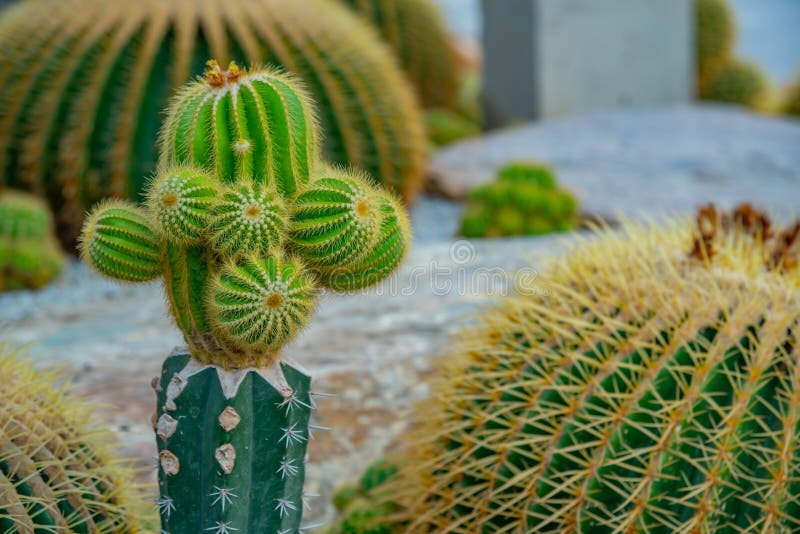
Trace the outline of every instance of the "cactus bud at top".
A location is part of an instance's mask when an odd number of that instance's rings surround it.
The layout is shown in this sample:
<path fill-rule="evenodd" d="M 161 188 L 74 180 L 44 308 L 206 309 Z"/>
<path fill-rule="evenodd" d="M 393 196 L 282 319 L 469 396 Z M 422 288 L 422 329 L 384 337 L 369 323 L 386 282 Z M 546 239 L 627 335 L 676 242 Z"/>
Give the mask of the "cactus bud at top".
<path fill-rule="evenodd" d="M 150 186 L 148 193 L 148 205 L 157 222 L 157 229 L 164 239 L 177 242 L 192 243 L 199 241 L 203 236 L 211 216 L 211 208 L 217 193 L 211 178 L 202 172 L 189 168 L 183 169 L 179 168 L 160 174 Z"/>
<path fill-rule="evenodd" d="M 92 268 L 103 275 L 127 282 L 142 282 L 156 279 L 161 274 L 160 251 L 157 237 L 147 216 L 146 212 L 127 201 L 109 201 L 99 205 L 88 215 L 83 227 L 82 238 L 79 246 L 82 259 Z"/>

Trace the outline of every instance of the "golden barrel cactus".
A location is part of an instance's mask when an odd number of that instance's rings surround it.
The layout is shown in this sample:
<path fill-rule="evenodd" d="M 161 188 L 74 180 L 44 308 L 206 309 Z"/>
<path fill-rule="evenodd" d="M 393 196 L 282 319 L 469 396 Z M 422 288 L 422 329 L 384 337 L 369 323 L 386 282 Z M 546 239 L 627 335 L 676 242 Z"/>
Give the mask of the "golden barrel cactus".
<path fill-rule="evenodd" d="M 0 341 L 0 404 L 2 411 L 0 418 L 0 532 L 22 534 L 46 533 L 131 534 L 143 532 L 143 524 L 154 517 L 153 504 L 146 502 L 135 480 L 136 473 L 126 461 L 119 459 L 113 445 L 115 436 L 95 423 L 97 406 L 80 399 L 67 390 L 66 377 L 60 372 L 38 369 L 18 356 L 13 350 Z"/>
<path fill-rule="evenodd" d="M 84 210 L 105 196 L 139 198 L 157 162 L 157 131 L 173 90 L 203 72 L 205 62 L 213 56 L 225 63 L 233 59 L 244 65 L 270 63 L 300 77 L 318 105 L 318 118 L 325 133 L 324 153 L 329 162 L 353 165 L 369 172 L 373 178 L 412 199 L 421 185 L 426 145 L 423 121 L 410 85 L 377 34 L 348 9 L 327 0 L 151 0 L 124 1 L 90 0 L 36 0 L 9 7 L 0 18 L 0 159 L 0 182 L 46 195 L 54 209 L 62 240 L 71 245 L 79 231 Z"/>
<path fill-rule="evenodd" d="M 431 386 L 432 396 L 418 412 L 400 472 L 386 484 L 386 495 L 401 512 L 385 520 L 403 532 L 556 532 L 627 533 L 754 532 L 787 533 L 800 531 L 800 348 L 797 341 L 800 318 L 800 223 L 779 231 L 750 206 L 741 206 L 732 214 L 721 215 L 710 206 L 700 211 L 697 225 L 685 221 L 646 227 L 628 223 L 620 234 L 604 231 L 598 236 L 581 240 L 567 258 L 557 262 L 538 280 L 549 288 L 510 298 L 461 335 L 454 353 L 441 364 L 441 377 Z"/>

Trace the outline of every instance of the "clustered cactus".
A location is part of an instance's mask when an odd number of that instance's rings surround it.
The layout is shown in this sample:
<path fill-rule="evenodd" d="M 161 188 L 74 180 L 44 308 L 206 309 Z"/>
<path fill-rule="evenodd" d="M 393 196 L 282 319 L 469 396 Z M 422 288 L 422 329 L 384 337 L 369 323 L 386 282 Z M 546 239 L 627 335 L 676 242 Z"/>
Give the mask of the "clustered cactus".
<path fill-rule="evenodd" d="M 157 161 L 156 142 L 162 111 L 173 91 L 200 70 L 210 56 L 251 65 L 270 63 L 298 76 L 318 103 L 318 118 L 325 132 L 324 149 L 327 161 L 363 168 L 375 180 L 399 192 L 407 201 L 413 199 L 421 184 L 426 150 L 424 126 L 412 88 L 385 45 L 360 18 L 331 0 L 148 0 L 126 1 L 88 0 L 41 0 L 13 5 L 0 16 L 0 77 L 0 183 L 46 196 L 53 209 L 63 244 L 72 249 L 86 209 L 106 196 L 141 200 Z"/>
<path fill-rule="evenodd" d="M 386 483 L 386 493 L 403 511 L 385 518 L 401 532 L 766 532 L 800 532 L 800 289 L 800 223 L 778 230 L 765 215 L 744 204 L 731 214 L 720 214 L 712 205 L 701 209 L 695 226 L 684 220 L 657 227 L 627 223 L 620 234 L 607 231 L 578 243 L 570 256 L 553 264 L 541 277 L 550 292 L 526 291 L 487 313 L 482 323 L 461 333 L 453 354 L 440 365 L 441 377 L 430 387 L 434 393 L 415 415 L 412 435 L 405 436 L 401 470 Z"/>
<path fill-rule="evenodd" d="M 735 58 L 736 32 L 736 23 L 735 16 L 728 0 L 695 0 L 695 38 L 697 85 L 697 93 L 702 99 L 742 105 L 756 109 L 764 108 L 770 88 L 769 82 L 763 70 L 754 63 Z"/>
<path fill-rule="evenodd" d="M 460 81 L 458 59 L 454 45 L 443 18 L 436 5 L 430 0 L 338 0 L 350 6 L 377 28 L 394 52 L 400 64 L 415 87 L 421 103 L 427 108 L 453 108 L 457 101 Z"/>
<path fill-rule="evenodd" d="M 190 349 L 170 356 L 153 384 L 159 399 L 154 421 L 160 453 L 160 504 L 163 529 L 173 534 L 234 531 L 267 533 L 298 532 L 303 506 L 302 486 L 312 398 L 308 373 L 284 357 L 280 349 L 308 322 L 319 289 L 352 290 L 368 287 L 389 275 L 401 262 L 410 240 L 406 213 L 395 196 L 373 185 L 364 175 L 322 164 L 318 158 L 317 131 L 311 99 L 291 77 L 269 70 L 243 71 L 233 62 L 226 71 L 212 60 L 204 78 L 184 87 L 171 104 L 161 133 L 159 170 L 147 188 L 147 203 L 143 209 L 121 199 L 100 204 L 87 218 L 80 243 L 83 259 L 98 272 L 119 280 L 137 282 L 163 278 L 172 314 Z"/>
<path fill-rule="evenodd" d="M 133 534 L 140 533 L 153 505 L 145 500 L 139 485 L 135 481 L 136 472 L 128 463 L 117 458 L 113 434 L 94 423 L 98 407 L 67 392 L 67 378 L 61 373 L 45 369 L 37 369 L 4 343 L 0 348 L 0 404 L 3 412 L 0 421 L 0 532 L 19 534 L 50 533 Z"/>
<path fill-rule="evenodd" d="M 64 256 L 53 233 L 53 224 L 52 217 L 46 204 L 36 197 L 26 193 L 8 190 L 0 193 L 0 290 L 33 289 L 41 288 L 59 274 L 64 265 Z"/>
<path fill-rule="evenodd" d="M 571 193 L 557 187 L 555 175 L 549 167 L 538 164 L 515 162 L 500 169 L 497 181 L 472 189 L 463 217 L 461 233 L 467 237 L 494 237 L 530 234 L 542 234 L 573 229 L 577 223 L 577 201 Z"/>

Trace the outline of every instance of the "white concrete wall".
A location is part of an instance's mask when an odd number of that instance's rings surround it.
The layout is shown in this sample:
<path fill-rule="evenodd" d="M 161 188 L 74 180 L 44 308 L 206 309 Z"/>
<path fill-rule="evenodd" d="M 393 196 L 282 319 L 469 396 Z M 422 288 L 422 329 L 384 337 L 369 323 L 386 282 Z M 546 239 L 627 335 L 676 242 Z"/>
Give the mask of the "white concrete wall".
<path fill-rule="evenodd" d="M 693 86 L 692 0 L 483 0 L 484 28 L 485 96 L 491 124 L 564 115 L 592 109 L 688 103 L 691 99 Z M 528 102 L 520 98 L 520 87 L 526 87 Z M 523 42 L 530 43 L 533 53 L 518 47 Z M 504 23 L 491 22 L 501 18 Z"/>

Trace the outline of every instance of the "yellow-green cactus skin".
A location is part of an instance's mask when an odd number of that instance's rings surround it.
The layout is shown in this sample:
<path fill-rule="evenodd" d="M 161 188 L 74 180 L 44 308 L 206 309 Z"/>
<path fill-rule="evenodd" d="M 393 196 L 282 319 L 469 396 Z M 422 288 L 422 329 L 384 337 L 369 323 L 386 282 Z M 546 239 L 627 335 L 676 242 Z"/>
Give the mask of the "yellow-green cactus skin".
<path fill-rule="evenodd" d="M 50 533 L 132 534 L 143 533 L 142 526 L 155 515 L 135 479 L 137 474 L 127 461 L 119 459 L 114 445 L 115 437 L 96 423 L 97 406 L 78 397 L 68 391 L 69 380 L 61 373 L 46 369 L 38 369 L 14 350 L 0 341 L 0 402 L 3 411 L 0 428 L 0 532 L 19 534 Z"/>
<path fill-rule="evenodd" d="M 783 533 L 800 532 L 800 348 L 797 335 L 800 318 L 800 223 L 779 231 L 761 214 L 744 205 L 730 217 L 704 207 L 695 226 L 686 219 L 652 227 L 627 222 L 621 230 L 579 239 L 569 256 L 552 264 L 537 280 L 549 291 L 525 287 L 460 334 L 454 352 L 439 365 L 440 377 L 431 386 L 432 395 L 417 412 L 399 473 L 386 482 L 386 495 L 403 508 L 395 532 L 589 532 L 593 533 L 758 532 Z"/>
<path fill-rule="evenodd" d="M 46 285 L 61 272 L 65 262 L 63 253 L 55 237 L 52 216 L 46 204 L 36 197 L 20 191 L 6 190 L 0 194 L 0 291 L 8 290 L 37 289 Z"/>
<path fill-rule="evenodd" d="M 169 109 L 160 136 L 160 166 L 148 189 L 146 207 L 139 208 L 124 200 L 101 203 L 87 218 L 81 240 L 82 255 L 97 272 L 122 281 L 144 281 L 163 277 L 171 312 L 190 350 L 169 356 L 154 384 L 158 397 L 155 428 L 159 447 L 159 505 L 163 530 L 175 534 L 254 532 L 273 534 L 296 531 L 301 526 L 306 449 L 313 401 L 308 373 L 284 357 L 282 350 L 308 322 L 321 287 L 338 290 L 363 288 L 384 279 L 401 263 L 410 241 L 407 217 L 399 199 L 376 186 L 364 173 L 331 167 L 320 161 L 314 107 L 309 95 L 293 77 L 270 69 L 247 71 L 232 62 L 226 71 L 210 60 L 204 77 L 181 88 Z"/>
<path fill-rule="evenodd" d="M 85 211 L 100 199 L 111 196 L 143 201 L 148 180 L 159 164 L 156 139 L 162 119 L 160 115 L 175 90 L 201 72 L 208 57 L 254 66 L 269 63 L 297 76 L 319 104 L 316 115 L 325 133 L 321 150 L 330 162 L 362 168 L 377 182 L 396 190 L 407 202 L 413 199 L 421 186 L 427 149 L 423 120 L 412 88 L 381 38 L 349 9 L 329 0 L 151 0 L 129 1 L 83 0 L 45 0 L 13 4 L 0 14 L 0 79 L 0 183 L 46 196 L 55 214 L 59 236 L 67 248 L 73 248 Z"/>
<path fill-rule="evenodd" d="M 436 6 L 429 0 L 340 0 L 349 5 L 368 21 L 375 26 L 390 46 L 406 74 L 413 83 L 421 103 L 427 108 L 443 107 L 453 109 L 457 104 L 460 80 L 457 54 L 443 17 Z"/>

